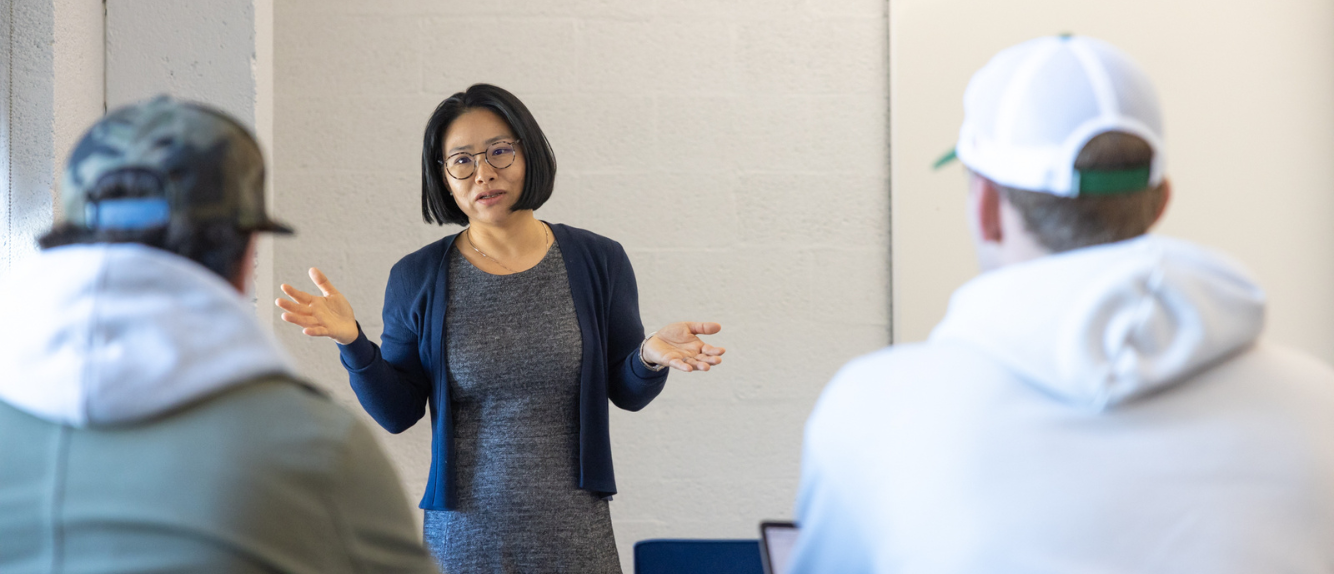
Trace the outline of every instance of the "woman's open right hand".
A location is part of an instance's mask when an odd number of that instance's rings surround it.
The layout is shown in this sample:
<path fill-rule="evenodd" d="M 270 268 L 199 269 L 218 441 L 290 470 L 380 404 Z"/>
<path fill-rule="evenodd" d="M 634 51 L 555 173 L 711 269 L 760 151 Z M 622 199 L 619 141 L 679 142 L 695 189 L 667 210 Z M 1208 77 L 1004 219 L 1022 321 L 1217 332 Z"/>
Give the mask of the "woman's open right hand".
<path fill-rule="evenodd" d="M 281 289 L 291 300 L 278 298 L 274 303 L 285 312 L 281 316 L 282 320 L 303 327 L 304 335 L 329 337 L 341 344 L 349 344 L 357 339 L 359 332 L 352 308 L 345 297 L 334 287 L 325 275 L 316 268 L 309 269 L 309 276 L 323 295 L 315 295 L 303 292 L 287 284 L 282 284 Z"/>

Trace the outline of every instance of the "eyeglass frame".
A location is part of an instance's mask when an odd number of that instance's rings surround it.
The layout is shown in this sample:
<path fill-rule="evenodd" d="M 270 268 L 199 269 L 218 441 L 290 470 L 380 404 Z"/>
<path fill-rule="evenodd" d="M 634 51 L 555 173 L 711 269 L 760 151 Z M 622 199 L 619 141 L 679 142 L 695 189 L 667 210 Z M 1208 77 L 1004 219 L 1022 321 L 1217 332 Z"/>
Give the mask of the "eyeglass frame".
<path fill-rule="evenodd" d="M 517 158 L 517 144 L 521 144 L 522 138 L 517 138 L 513 140 L 498 140 L 489 144 L 483 152 L 472 153 L 462 152 L 457 152 L 437 161 L 446 175 L 456 180 L 466 180 L 476 175 L 477 166 L 474 162 L 474 171 L 468 175 L 463 177 L 457 177 L 452 174 L 445 163 L 449 159 L 461 155 L 466 155 L 472 157 L 482 155 L 484 161 L 494 169 L 499 170 L 506 169 L 513 165 L 513 159 L 509 165 L 502 167 L 498 167 L 490 162 L 487 153 L 492 146 L 503 143 L 508 143 L 515 146 L 515 155 Z"/>

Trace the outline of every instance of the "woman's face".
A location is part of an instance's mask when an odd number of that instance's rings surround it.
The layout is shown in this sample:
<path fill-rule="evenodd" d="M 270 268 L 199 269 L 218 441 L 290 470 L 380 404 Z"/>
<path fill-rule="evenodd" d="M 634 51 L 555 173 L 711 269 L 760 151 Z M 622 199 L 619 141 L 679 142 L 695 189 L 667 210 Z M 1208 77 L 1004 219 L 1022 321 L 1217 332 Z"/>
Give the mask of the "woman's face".
<path fill-rule="evenodd" d="M 458 179 L 446 172 L 444 177 L 459 208 L 468 216 L 470 223 L 502 224 L 512 215 L 511 209 L 517 202 L 524 189 L 525 164 L 521 145 L 506 122 L 494 112 L 484 109 L 474 109 L 459 116 L 447 127 L 444 138 L 444 168 L 461 172 L 471 169 L 474 173 L 463 179 Z M 503 165 L 512 158 L 512 163 L 503 169 L 494 167 L 492 163 Z M 512 148 L 513 154 L 506 153 Z"/>

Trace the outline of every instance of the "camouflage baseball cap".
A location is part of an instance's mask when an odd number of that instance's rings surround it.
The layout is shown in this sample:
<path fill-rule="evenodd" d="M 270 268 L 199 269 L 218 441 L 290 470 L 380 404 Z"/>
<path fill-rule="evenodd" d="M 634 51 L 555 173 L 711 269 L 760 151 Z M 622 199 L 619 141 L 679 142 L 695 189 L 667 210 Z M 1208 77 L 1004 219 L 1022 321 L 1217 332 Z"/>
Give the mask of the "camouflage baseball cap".
<path fill-rule="evenodd" d="M 67 161 L 62 180 L 64 215 L 68 223 L 91 229 L 143 229 L 162 226 L 177 218 L 198 222 L 233 222 L 242 230 L 292 234 L 292 228 L 267 217 L 264 198 L 264 163 L 257 142 L 242 125 L 223 113 L 203 105 L 162 97 L 116 109 L 92 126 L 75 147 Z M 150 175 L 160 181 L 161 196 L 91 200 L 89 194 L 103 177 L 128 170 Z"/>

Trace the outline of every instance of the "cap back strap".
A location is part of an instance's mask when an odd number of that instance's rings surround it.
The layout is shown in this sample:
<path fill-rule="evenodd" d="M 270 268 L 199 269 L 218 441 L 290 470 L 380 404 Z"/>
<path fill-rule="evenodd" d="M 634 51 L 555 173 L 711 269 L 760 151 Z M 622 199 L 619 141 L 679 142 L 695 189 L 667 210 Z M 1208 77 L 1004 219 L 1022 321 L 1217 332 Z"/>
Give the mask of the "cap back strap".
<path fill-rule="evenodd" d="M 1149 165 L 1140 168 L 1124 170 L 1075 170 L 1071 188 L 1078 190 L 1078 196 L 1090 196 L 1113 195 L 1143 190 L 1149 187 L 1151 176 L 1151 169 Z"/>
<path fill-rule="evenodd" d="M 88 227 L 93 229 L 116 230 L 140 230 L 166 225 L 170 220 L 170 210 L 167 200 L 163 198 L 121 198 L 88 203 L 85 207 L 85 220 Z"/>

